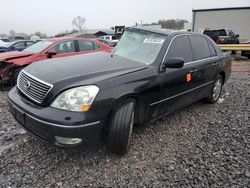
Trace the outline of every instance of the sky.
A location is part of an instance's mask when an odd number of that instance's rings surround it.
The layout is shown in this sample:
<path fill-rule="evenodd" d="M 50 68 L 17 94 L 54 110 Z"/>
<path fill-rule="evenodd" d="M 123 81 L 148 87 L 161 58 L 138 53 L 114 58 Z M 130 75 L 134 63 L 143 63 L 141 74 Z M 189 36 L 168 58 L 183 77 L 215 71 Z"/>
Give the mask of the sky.
<path fill-rule="evenodd" d="M 107 29 L 113 26 L 120 25 L 131 26 L 138 22 L 149 23 L 156 22 L 160 19 L 185 19 L 191 22 L 192 18 L 192 9 L 220 8 L 225 7 L 237 7 L 250 6 L 250 0 L 172 0 L 174 1 L 166 0 L 104 0 L 87 0 L 39 0 L 0 0 L 0 33 L 8 34 L 11 29 L 17 32 L 24 32 L 28 34 L 34 33 L 38 31 L 52 35 L 57 34 L 66 30 L 72 30 L 73 28 L 71 23 L 74 17 L 79 16 L 85 17 L 86 21 L 85 28 L 90 29 Z"/>

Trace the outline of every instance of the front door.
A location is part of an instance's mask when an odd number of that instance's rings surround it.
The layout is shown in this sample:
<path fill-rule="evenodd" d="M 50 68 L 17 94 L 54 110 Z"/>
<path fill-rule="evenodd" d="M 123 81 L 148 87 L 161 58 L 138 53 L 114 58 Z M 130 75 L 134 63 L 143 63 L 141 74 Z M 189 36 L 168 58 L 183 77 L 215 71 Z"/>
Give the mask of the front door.
<path fill-rule="evenodd" d="M 193 58 L 191 46 L 190 41 L 187 35 L 182 34 L 175 37 L 172 41 L 168 50 L 165 58 L 169 59 L 176 57 L 184 59 L 184 67 L 180 68 L 169 68 L 160 74 L 161 85 L 161 89 L 160 96 L 161 100 L 157 102 L 161 104 L 161 114 L 167 114 L 172 112 L 192 102 L 190 93 L 195 87 L 193 78 L 193 74 L 196 74 L 195 69 L 195 64 L 191 63 Z M 157 103 L 152 104 L 156 105 Z"/>

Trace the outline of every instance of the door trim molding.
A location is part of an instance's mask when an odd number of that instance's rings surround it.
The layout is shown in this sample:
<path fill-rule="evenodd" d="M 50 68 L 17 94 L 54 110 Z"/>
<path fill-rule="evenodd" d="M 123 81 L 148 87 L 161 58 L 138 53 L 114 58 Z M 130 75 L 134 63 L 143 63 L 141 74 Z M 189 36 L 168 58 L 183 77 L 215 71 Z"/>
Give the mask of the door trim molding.
<path fill-rule="evenodd" d="M 150 106 L 153 106 L 158 104 L 169 100 L 182 95 L 193 91 L 206 86 L 214 82 L 215 81 L 211 81 L 209 82 L 208 82 L 192 89 L 186 91 L 170 97 L 166 98 L 156 102 L 150 104 Z"/>

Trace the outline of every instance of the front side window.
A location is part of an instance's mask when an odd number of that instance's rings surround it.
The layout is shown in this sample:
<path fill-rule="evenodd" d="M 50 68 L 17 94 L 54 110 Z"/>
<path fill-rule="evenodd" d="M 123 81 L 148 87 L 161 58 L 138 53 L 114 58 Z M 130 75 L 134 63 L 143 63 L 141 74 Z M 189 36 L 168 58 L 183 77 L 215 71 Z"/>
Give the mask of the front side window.
<path fill-rule="evenodd" d="M 172 58 L 183 58 L 185 63 L 193 61 L 192 60 L 192 52 L 191 47 L 188 36 L 177 36 L 173 41 L 170 47 L 166 57 L 167 59 Z"/>
<path fill-rule="evenodd" d="M 19 42 L 15 44 L 12 46 L 15 48 L 25 48 L 25 43 L 23 42 Z"/>
<path fill-rule="evenodd" d="M 79 48 L 80 51 L 88 51 L 95 50 L 94 47 L 93 43 L 91 42 L 80 40 L 78 40 Z"/>
<path fill-rule="evenodd" d="M 153 63 L 157 57 L 160 51 L 167 36 L 152 33 L 147 31 L 135 29 L 136 28 L 128 28 L 130 29 L 126 29 L 122 37 L 114 51 L 114 55 L 120 56 L 128 59 L 132 60 L 149 65 Z"/>
<path fill-rule="evenodd" d="M 51 50 L 54 50 L 58 53 L 56 54 L 70 53 L 75 52 L 75 48 L 74 41 L 66 41 L 64 42 L 63 42 L 53 47 Z"/>
<path fill-rule="evenodd" d="M 31 53 L 39 53 L 41 52 L 50 46 L 53 42 L 54 41 L 47 40 L 43 40 L 45 41 L 41 41 L 37 43 L 36 43 L 33 45 L 29 47 L 24 50 L 23 51 Z"/>
<path fill-rule="evenodd" d="M 211 57 L 210 56 L 210 50 L 207 40 L 203 37 L 201 36 L 191 35 L 190 38 L 191 43 L 194 55 L 194 60 L 199 60 L 203 59 Z"/>

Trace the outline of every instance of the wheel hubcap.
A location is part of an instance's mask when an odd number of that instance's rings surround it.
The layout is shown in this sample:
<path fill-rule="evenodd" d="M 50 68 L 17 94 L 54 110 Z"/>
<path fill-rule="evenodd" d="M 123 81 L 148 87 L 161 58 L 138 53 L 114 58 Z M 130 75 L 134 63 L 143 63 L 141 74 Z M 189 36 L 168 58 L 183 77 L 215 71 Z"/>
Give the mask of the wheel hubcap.
<path fill-rule="evenodd" d="M 219 99 L 218 98 L 220 97 L 220 95 L 222 88 L 222 83 L 221 79 L 219 79 L 215 82 L 213 90 L 213 98 L 215 101 Z"/>

